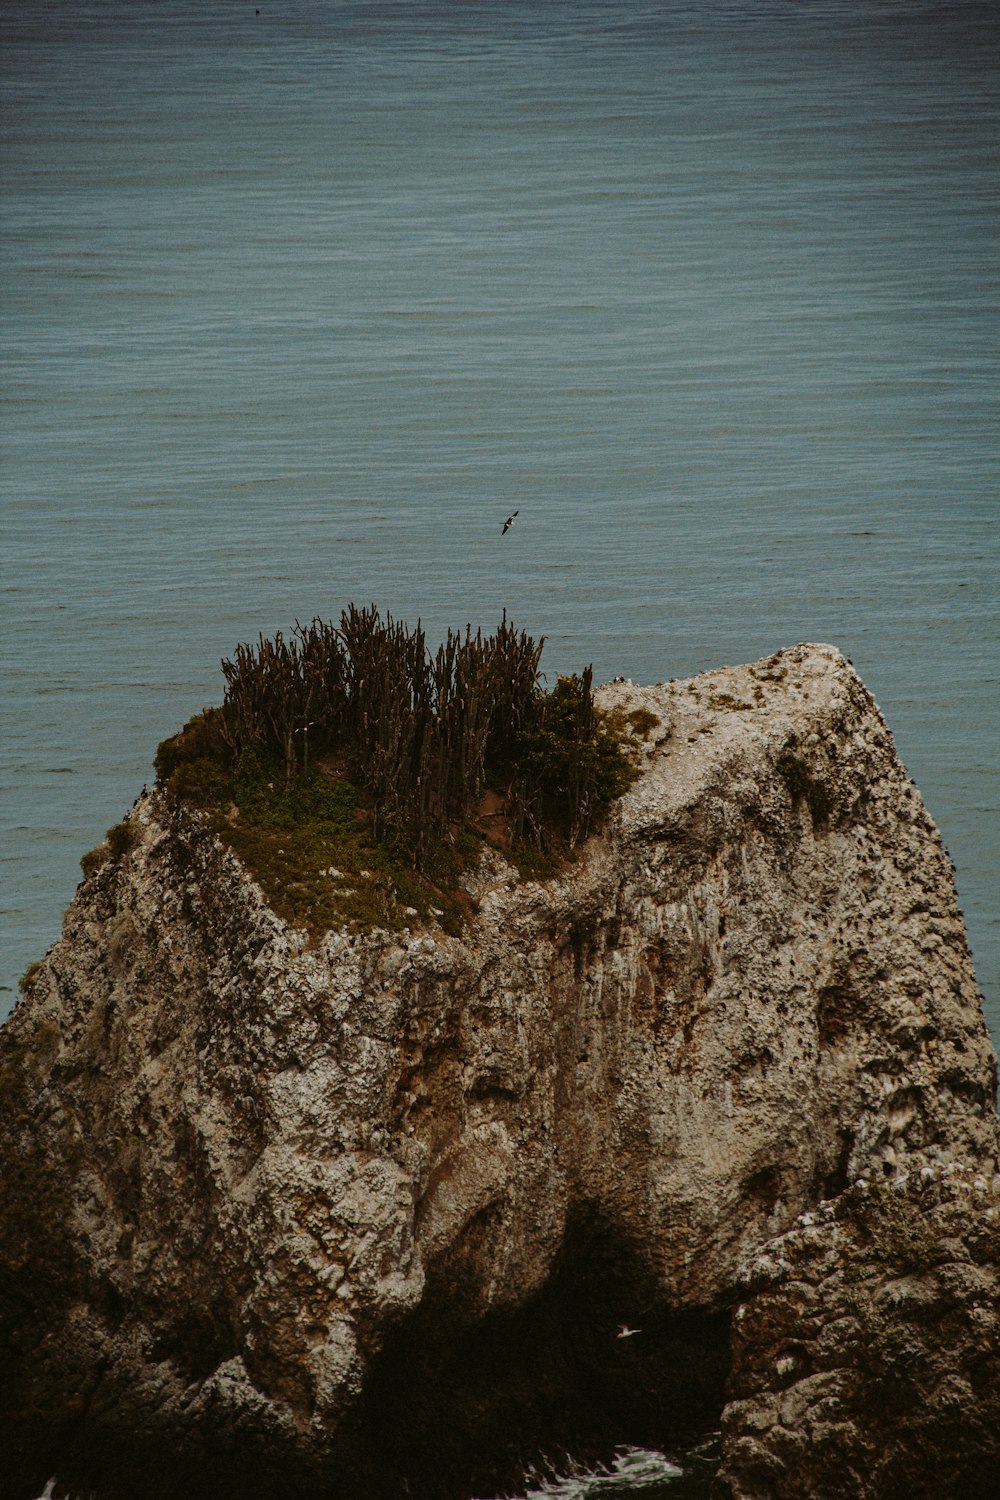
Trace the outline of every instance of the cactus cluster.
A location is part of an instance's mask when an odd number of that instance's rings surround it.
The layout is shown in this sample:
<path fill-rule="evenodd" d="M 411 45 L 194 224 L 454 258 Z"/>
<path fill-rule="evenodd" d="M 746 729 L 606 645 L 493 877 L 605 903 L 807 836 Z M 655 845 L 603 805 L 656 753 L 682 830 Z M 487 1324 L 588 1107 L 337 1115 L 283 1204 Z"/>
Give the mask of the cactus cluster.
<path fill-rule="evenodd" d="M 289 783 L 322 760 L 337 759 L 366 798 L 373 837 L 396 844 L 420 870 L 430 845 L 471 822 L 487 785 L 501 792 L 511 837 L 545 849 L 558 842 L 571 847 L 587 833 L 597 813 L 628 785 L 632 772 L 619 738 L 603 722 L 593 702 L 591 667 L 578 676 L 560 677 L 551 694 L 542 689 L 539 665 L 543 644 L 503 618 L 493 634 L 451 631 L 432 654 L 420 622 L 413 630 L 372 606 L 359 608 L 351 604 L 336 623 L 317 619 L 254 645 L 242 644 L 221 666 L 227 689 L 221 708 L 208 710 L 160 748 L 156 766 L 162 780 L 197 758 L 235 766 L 251 757 L 270 766 Z"/>

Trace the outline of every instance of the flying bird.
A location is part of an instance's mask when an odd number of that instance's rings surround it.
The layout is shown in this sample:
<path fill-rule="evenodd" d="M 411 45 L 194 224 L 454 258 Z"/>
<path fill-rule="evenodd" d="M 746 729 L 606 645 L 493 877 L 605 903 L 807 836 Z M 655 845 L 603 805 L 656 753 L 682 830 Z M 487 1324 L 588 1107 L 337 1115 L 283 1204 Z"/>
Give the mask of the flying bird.
<path fill-rule="evenodd" d="M 618 1330 L 617 1337 L 620 1339 L 635 1335 L 642 1331 L 639 1329 L 630 1327 L 626 1324 L 620 1324 Z"/>
<path fill-rule="evenodd" d="M 504 535 L 508 529 L 512 526 L 519 512 L 516 509 L 505 521 L 503 524 L 501 535 Z"/>

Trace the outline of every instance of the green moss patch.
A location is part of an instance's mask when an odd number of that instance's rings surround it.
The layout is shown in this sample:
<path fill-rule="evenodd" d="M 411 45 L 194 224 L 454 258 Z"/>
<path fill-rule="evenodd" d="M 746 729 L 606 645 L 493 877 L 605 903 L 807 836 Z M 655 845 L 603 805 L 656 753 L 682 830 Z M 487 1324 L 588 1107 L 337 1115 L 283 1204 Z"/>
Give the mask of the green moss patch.
<path fill-rule="evenodd" d="M 191 798 L 193 788 L 213 830 L 230 846 L 261 886 L 273 909 L 293 925 L 305 928 L 316 938 L 329 929 L 370 930 L 376 926 L 398 931 L 415 920 L 435 921 L 449 932 L 461 931 L 468 902 L 458 888 L 460 874 L 482 851 L 480 839 L 465 839 L 454 847 L 431 845 L 424 871 L 418 875 L 409 865 L 402 847 L 390 839 L 374 840 L 361 793 L 349 780 L 315 767 L 286 781 L 280 768 L 251 758 L 226 774 L 218 766 L 193 778 L 183 770 L 171 787 Z"/>

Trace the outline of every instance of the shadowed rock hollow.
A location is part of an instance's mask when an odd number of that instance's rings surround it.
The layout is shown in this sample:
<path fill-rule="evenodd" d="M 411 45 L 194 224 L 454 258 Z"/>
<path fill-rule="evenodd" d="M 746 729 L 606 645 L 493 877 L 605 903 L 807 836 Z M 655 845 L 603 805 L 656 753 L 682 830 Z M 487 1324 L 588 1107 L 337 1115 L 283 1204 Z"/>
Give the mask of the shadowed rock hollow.
<path fill-rule="evenodd" d="M 641 776 L 561 878 L 526 884 L 493 852 L 468 884 L 478 912 L 460 938 L 432 929 L 310 942 L 271 912 L 253 881 L 191 811 L 151 792 L 131 812 L 132 848 L 104 860 L 80 887 L 57 943 L 3 1032 L 3 1362 L 0 1433 L 21 1496 L 54 1473 L 107 1495 L 290 1494 L 454 1500 L 516 1484 L 521 1465 L 566 1450 L 599 1456 L 620 1441 L 678 1447 L 722 1423 L 725 1447 L 715 1492 L 726 1498 L 986 1494 L 1000 1456 L 996 1072 L 946 854 L 875 705 L 848 663 L 829 646 L 799 646 L 761 662 L 662 686 L 607 685 L 598 701 L 651 713 Z M 619 1341 L 621 1321 L 643 1332 Z"/>

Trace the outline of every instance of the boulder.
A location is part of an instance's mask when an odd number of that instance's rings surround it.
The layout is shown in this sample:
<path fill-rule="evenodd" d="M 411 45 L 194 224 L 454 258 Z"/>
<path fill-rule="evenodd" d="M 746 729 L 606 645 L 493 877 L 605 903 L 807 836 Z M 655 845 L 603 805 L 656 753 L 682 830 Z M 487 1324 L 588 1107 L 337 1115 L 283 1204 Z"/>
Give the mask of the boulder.
<path fill-rule="evenodd" d="M 946 852 L 876 705 L 848 662 L 830 646 L 806 645 L 679 683 L 605 685 L 597 701 L 643 726 L 642 774 L 558 877 L 527 881 L 493 848 L 467 882 L 472 918 L 457 937 L 434 927 L 310 938 L 274 914 L 254 880 L 194 810 L 153 789 L 128 814 L 129 837 L 89 865 L 54 949 L 30 974 L 24 999 L 1 1031 L 0 1316 L 8 1354 L 0 1368 L 0 1436 L 19 1497 L 38 1493 L 49 1475 L 106 1496 L 287 1495 L 320 1483 L 335 1500 L 457 1500 L 516 1484 L 523 1465 L 633 1442 L 676 1449 L 721 1424 L 724 1444 L 715 1493 L 729 1500 L 977 1494 L 1000 1462 L 996 1070 Z"/>

